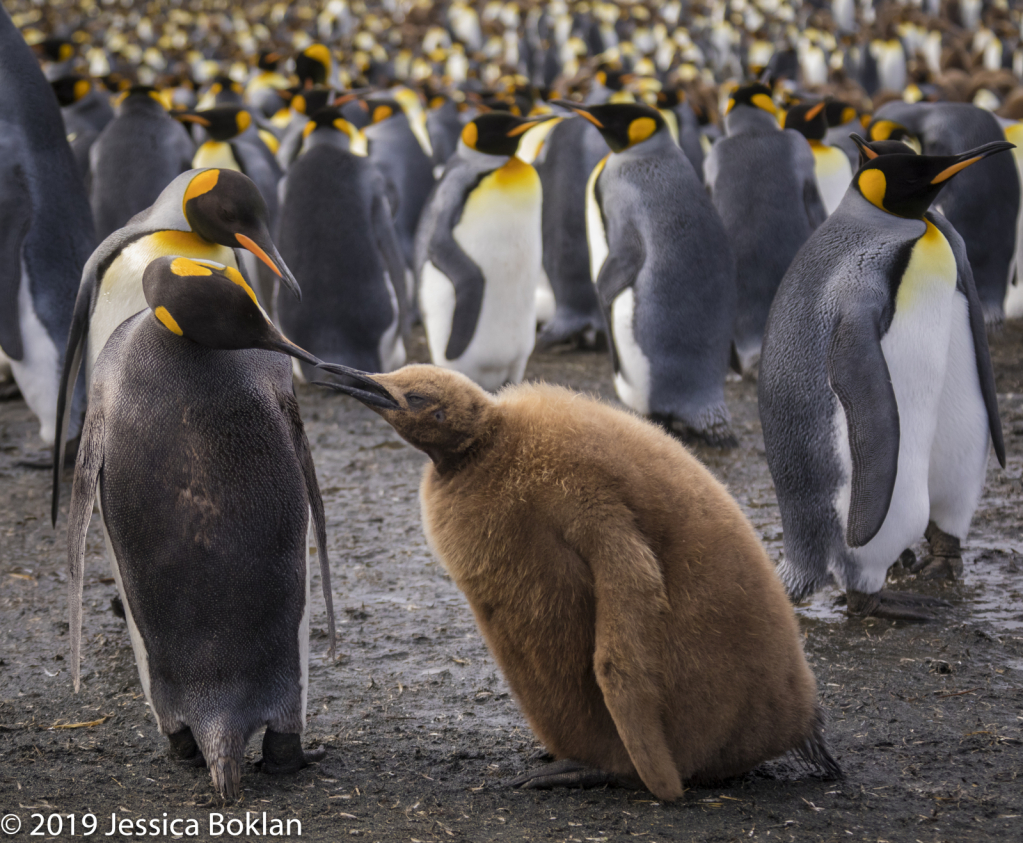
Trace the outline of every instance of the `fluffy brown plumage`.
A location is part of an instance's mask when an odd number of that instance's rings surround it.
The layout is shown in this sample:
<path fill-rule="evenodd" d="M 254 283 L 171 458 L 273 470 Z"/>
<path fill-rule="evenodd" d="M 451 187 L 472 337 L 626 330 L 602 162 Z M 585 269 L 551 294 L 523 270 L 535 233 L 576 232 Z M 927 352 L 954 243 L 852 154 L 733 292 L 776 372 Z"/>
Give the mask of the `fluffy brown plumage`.
<path fill-rule="evenodd" d="M 524 383 L 491 396 L 462 375 L 430 366 L 412 366 L 373 378 L 389 392 L 395 406 L 387 409 L 376 395 L 367 401 L 409 442 L 432 456 L 420 489 L 424 527 L 432 547 L 470 603 L 481 630 L 537 736 L 557 758 L 578 762 L 520 779 L 531 786 L 608 781 L 642 784 L 663 800 L 680 798 L 684 782 L 718 779 L 743 773 L 765 760 L 793 751 L 832 774 L 840 774 L 824 743 L 813 677 L 802 652 L 796 619 L 779 580 L 747 519 L 724 487 L 676 441 L 647 422 L 601 402 L 558 387 Z"/>

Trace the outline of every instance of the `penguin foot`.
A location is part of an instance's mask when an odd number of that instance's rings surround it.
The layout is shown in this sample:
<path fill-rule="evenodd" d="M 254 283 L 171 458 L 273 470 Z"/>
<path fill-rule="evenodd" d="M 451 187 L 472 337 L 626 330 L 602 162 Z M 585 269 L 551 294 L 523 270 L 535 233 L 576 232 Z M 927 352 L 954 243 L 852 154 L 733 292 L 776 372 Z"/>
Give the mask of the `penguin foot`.
<path fill-rule="evenodd" d="M 908 569 L 924 579 L 941 579 L 953 582 L 961 579 L 963 568 L 960 539 L 941 530 L 932 520 L 928 525 L 925 536 L 930 546 L 930 554 L 919 560 Z"/>
<path fill-rule="evenodd" d="M 262 745 L 263 757 L 256 765 L 265 773 L 273 775 L 294 773 L 314 762 L 322 761 L 326 754 L 326 748 L 322 747 L 309 751 L 302 750 L 300 734 L 294 733 L 278 733 L 267 727 Z"/>
<path fill-rule="evenodd" d="M 12 382 L 0 384 L 0 401 L 9 401 L 17 399 L 21 397 L 21 392 L 16 382 L 10 381 Z"/>
<path fill-rule="evenodd" d="M 637 780 L 633 781 L 570 759 L 562 759 L 517 776 L 508 783 L 508 787 L 528 789 L 548 789 L 556 787 L 577 787 L 584 788 L 604 786 L 618 786 L 633 789 L 640 789 L 643 785 Z"/>
<path fill-rule="evenodd" d="M 119 595 L 116 595 L 111 598 L 110 604 L 112 613 L 117 617 L 122 619 L 126 619 L 126 615 L 124 605 Z"/>
<path fill-rule="evenodd" d="M 24 468 L 44 470 L 52 470 L 54 461 L 51 451 L 39 451 L 37 452 L 27 452 L 20 458 L 16 461 L 16 465 Z"/>
<path fill-rule="evenodd" d="M 950 608 L 951 604 L 943 600 L 913 593 L 882 590 L 872 594 L 849 589 L 846 593 L 847 610 L 850 616 L 861 617 L 875 617 L 893 620 L 901 620 L 915 622 L 928 622 L 934 619 L 924 608 Z"/>
<path fill-rule="evenodd" d="M 607 351 L 606 335 L 603 329 L 590 324 L 567 321 L 559 321 L 556 317 L 538 333 L 535 345 L 536 350 L 541 351 L 548 350 L 555 346 L 566 345 L 569 350 L 586 350 Z"/>
<path fill-rule="evenodd" d="M 172 756 L 190 766 L 199 767 L 206 766 L 206 762 L 190 728 L 186 726 L 185 728 L 173 734 L 168 736 Z"/>
<path fill-rule="evenodd" d="M 697 429 L 690 426 L 670 415 L 665 414 L 651 413 L 649 419 L 659 426 L 672 436 L 687 445 L 696 444 L 701 444 L 724 450 L 738 447 L 738 441 L 727 422 L 715 422 L 702 429 Z"/>

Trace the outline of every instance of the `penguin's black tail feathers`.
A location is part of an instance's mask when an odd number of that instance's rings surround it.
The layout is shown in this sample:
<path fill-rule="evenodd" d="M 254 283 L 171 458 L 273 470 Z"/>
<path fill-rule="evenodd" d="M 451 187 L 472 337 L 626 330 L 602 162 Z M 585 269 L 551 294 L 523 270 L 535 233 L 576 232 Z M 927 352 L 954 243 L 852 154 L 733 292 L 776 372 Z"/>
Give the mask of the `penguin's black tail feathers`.
<path fill-rule="evenodd" d="M 840 765 L 831 754 L 824 732 L 827 720 L 826 714 L 819 704 L 816 709 L 811 735 L 804 740 L 802 744 L 792 749 L 792 755 L 810 771 L 820 773 L 827 780 L 839 780 L 845 777 Z"/>
<path fill-rule="evenodd" d="M 242 793 L 240 785 L 241 773 L 239 762 L 233 757 L 222 757 L 211 759 L 209 765 L 213 786 L 221 797 L 228 801 L 236 801 Z"/>

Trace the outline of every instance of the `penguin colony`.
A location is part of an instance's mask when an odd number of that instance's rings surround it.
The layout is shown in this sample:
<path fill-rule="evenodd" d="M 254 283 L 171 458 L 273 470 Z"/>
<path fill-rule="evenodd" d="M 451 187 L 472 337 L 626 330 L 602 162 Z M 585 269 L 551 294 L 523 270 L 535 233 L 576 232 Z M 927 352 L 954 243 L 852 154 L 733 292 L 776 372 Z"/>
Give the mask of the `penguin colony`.
<path fill-rule="evenodd" d="M 991 450 L 1006 464 L 986 331 L 1023 314 L 1021 172 L 1023 129 L 1021 10 L 1009 4 L 729 2 L 690 3 L 364 2 L 229 4 L 208 0 L 184 8 L 6 0 L 0 18 L 0 349 L 53 454 L 55 524 L 68 442 L 78 446 L 68 520 L 73 676 L 79 680 L 83 542 L 96 499 L 144 691 L 174 755 L 208 768 L 218 793 L 237 798 L 244 742 L 263 727 L 263 771 L 290 773 L 323 756 L 301 748 L 308 674 L 308 533 L 315 539 L 334 643 L 323 507 L 292 383 L 312 379 L 366 403 L 429 458 L 420 496 L 426 537 L 462 592 L 534 731 L 558 760 L 515 780 L 518 786 L 626 784 L 675 800 L 687 784 L 744 773 L 766 759 L 791 752 L 825 775 L 837 776 L 790 604 L 833 582 L 845 590 L 850 614 L 927 621 L 942 602 L 884 588 L 888 568 L 923 534 L 932 552 L 914 568 L 923 576 L 955 580 Z M 735 446 L 723 387 L 728 369 L 756 380 L 767 455 L 782 513 L 785 553 L 777 573 L 732 498 L 676 440 Z M 607 346 L 622 409 L 521 380 L 533 348 Z M 421 322 L 434 366 L 403 367 L 410 330 Z"/>

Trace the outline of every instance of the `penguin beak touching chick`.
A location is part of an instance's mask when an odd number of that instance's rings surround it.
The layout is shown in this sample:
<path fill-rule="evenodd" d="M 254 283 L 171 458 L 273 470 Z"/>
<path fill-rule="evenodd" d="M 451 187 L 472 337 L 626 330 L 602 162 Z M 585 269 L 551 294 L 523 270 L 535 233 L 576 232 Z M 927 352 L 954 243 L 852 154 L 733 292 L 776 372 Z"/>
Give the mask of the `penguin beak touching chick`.
<path fill-rule="evenodd" d="M 492 396 L 461 373 L 429 365 L 413 365 L 372 378 L 379 390 L 344 384 L 325 384 L 358 399 L 381 415 L 405 440 L 431 457 L 420 490 L 424 530 L 431 546 L 472 607 L 480 629 L 534 731 L 557 761 L 517 777 L 511 784 L 526 788 L 605 785 L 644 786 L 663 801 L 681 798 L 686 782 L 718 780 L 747 772 L 762 761 L 788 753 L 830 777 L 842 774 L 826 745 L 814 678 L 802 652 L 798 625 L 779 578 L 751 526 L 725 488 L 665 431 L 628 413 L 561 387 L 520 383 Z"/>

